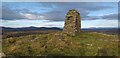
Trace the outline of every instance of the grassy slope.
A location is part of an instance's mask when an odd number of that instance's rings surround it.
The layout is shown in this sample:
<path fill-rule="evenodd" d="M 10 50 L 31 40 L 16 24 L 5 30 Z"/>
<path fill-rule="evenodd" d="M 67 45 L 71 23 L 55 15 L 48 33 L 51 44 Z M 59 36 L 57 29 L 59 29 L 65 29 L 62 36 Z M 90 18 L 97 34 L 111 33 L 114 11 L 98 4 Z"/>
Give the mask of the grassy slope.
<path fill-rule="evenodd" d="M 95 56 L 97 53 L 99 48 L 103 48 L 106 52 L 107 50 L 107 54 L 110 56 L 114 55 L 118 55 L 117 50 L 118 52 L 118 42 L 117 35 L 109 35 L 100 33 L 92 32 L 82 32 L 76 36 L 75 37 L 60 33 L 61 32 L 57 32 L 57 33 L 46 34 L 32 35 L 17 37 L 13 38 L 9 38 L 3 39 L 3 52 L 8 55 L 27 55 L 25 56 L 32 55 L 38 56 L 43 55 L 58 55 L 73 56 L 71 55 L 76 56 Z"/>

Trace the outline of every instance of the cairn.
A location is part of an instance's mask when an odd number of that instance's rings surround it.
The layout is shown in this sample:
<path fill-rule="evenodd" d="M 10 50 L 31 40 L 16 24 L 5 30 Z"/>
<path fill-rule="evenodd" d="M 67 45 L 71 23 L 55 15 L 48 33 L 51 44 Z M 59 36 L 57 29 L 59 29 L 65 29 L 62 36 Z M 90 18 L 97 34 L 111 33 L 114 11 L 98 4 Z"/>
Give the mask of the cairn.
<path fill-rule="evenodd" d="M 80 31 L 81 25 L 80 19 L 80 15 L 79 12 L 78 12 L 74 9 L 70 9 L 72 10 L 69 10 L 67 14 L 66 14 L 64 27 L 63 32 L 63 33 L 73 36 L 77 35 Z"/>

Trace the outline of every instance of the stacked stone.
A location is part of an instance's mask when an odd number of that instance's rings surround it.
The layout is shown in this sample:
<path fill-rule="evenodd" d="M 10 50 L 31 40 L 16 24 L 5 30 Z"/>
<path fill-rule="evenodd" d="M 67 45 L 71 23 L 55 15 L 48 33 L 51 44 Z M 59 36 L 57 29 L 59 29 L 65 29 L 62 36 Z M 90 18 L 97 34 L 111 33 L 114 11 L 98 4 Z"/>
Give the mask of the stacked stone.
<path fill-rule="evenodd" d="M 79 12 L 78 12 L 74 9 L 70 9 L 72 10 L 69 10 L 65 18 L 65 22 L 64 26 L 63 33 L 65 33 L 69 35 L 73 36 L 77 35 L 80 31 L 81 25 L 80 20 L 80 16 Z"/>

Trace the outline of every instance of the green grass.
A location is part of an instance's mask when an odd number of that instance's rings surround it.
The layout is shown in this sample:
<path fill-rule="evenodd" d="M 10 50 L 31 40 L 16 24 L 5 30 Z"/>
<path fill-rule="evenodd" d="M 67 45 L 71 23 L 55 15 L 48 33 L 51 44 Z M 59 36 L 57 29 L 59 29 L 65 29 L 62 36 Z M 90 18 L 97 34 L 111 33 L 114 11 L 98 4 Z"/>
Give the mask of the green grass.
<path fill-rule="evenodd" d="M 58 33 L 42 34 L 40 34 L 24 36 L 19 37 L 9 38 L 3 39 L 3 50 L 4 54 L 9 55 L 14 55 L 31 56 L 42 56 L 40 55 L 44 56 L 46 55 L 55 56 L 59 55 L 66 56 L 96 56 L 98 54 L 98 50 L 101 49 L 105 50 L 106 52 L 107 50 L 107 55 L 110 56 L 118 56 L 118 39 L 117 35 L 111 35 L 99 33 L 93 32 L 82 32 L 76 36 L 71 36 L 64 34 L 60 32 L 56 32 Z"/>

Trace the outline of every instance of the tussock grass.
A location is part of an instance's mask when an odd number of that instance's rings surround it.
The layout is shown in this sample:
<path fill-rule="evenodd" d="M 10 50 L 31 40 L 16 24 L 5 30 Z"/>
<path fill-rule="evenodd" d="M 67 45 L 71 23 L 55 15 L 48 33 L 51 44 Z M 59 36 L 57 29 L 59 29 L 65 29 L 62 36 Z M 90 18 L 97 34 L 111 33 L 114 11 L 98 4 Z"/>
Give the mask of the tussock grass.
<path fill-rule="evenodd" d="M 60 55 L 65 56 L 96 56 L 98 54 L 98 50 L 101 49 L 105 49 L 103 50 L 107 51 L 107 55 L 110 56 L 118 56 L 118 39 L 117 35 L 110 35 L 101 33 L 91 32 L 82 32 L 76 36 L 71 36 L 64 34 L 60 32 L 55 32 L 57 33 L 44 34 L 40 34 L 24 36 L 19 37 L 9 38 L 3 39 L 3 50 L 4 54 L 9 55 L 16 55 L 29 56 L 33 55 L 31 56 L 56 56 Z"/>

